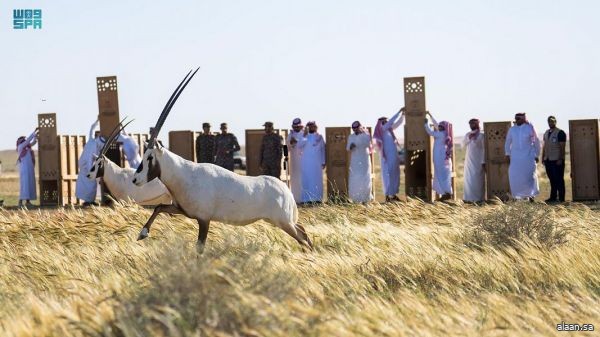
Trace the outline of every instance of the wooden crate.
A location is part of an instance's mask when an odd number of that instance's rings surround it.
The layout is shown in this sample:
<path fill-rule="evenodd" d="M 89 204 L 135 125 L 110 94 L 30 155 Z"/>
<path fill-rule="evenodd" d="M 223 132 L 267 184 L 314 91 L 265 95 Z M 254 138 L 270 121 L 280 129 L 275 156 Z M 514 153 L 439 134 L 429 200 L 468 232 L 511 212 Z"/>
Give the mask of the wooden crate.
<path fill-rule="evenodd" d="M 38 152 L 40 196 L 40 205 L 45 206 L 62 206 L 70 204 L 79 204 L 75 194 L 75 187 L 78 169 L 78 161 L 85 143 L 85 136 L 69 136 L 56 134 L 56 114 L 38 114 L 38 126 L 40 127 L 39 148 Z"/>
<path fill-rule="evenodd" d="M 187 160 L 196 162 L 195 143 L 195 132 L 190 130 L 182 130 L 178 131 L 169 131 L 169 150 Z"/>
<path fill-rule="evenodd" d="M 257 176 L 262 175 L 262 171 L 260 167 L 260 150 L 263 136 L 265 135 L 265 129 L 247 129 L 245 132 L 245 146 L 246 168 L 246 174 L 249 176 Z M 274 129 L 274 133 L 281 135 L 283 138 L 283 145 L 285 142 L 286 137 L 287 139 L 288 130 Z M 282 175 L 288 175 L 283 169 L 282 165 Z M 285 182 L 288 177 L 279 177 Z M 282 164 L 283 162 L 283 155 L 282 157 Z"/>
<path fill-rule="evenodd" d="M 500 122 L 484 122 L 485 146 L 485 151 L 486 173 L 487 177 L 486 181 L 487 195 L 487 200 L 496 197 L 504 201 L 509 200 L 510 196 L 510 188 L 508 170 L 510 166 L 505 154 L 505 143 L 507 134 L 511 126 L 511 121 L 504 121 Z"/>
<path fill-rule="evenodd" d="M 76 182 L 79 169 L 78 164 L 78 160 L 83 150 L 86 140 L 86 136 L 70 135 L 59 135 L 60 152 L 60 160 L 61 184 L 60 197 L 59 205 L 76 204 L 80 204 L 75 194 Z"/>
<path fill-rule="evenodd" d="M 426 201 L 432 201 L 434 197 L 432 189 L 433 164 L 432 159 L 432 142 L 431 138 L 424 129 L 424 121 L 426 117 L 425 82 L 425 77 L 411 77 L 409 78 L 404 78 L 404 97 L 406 110 L 405 115 L 404 140 L 405 152 L 405 187 L 407 196 L 419 198 Z"/>
<path fill-rule="evenodd" d="M 599 119 L 589 119 L 585 120 L 569 120 L 570 151 L 572 180 L 572 193 L 574 201 L 600 200 L 600 144 L 599 123 Z"/>
<path fill-rule="evenodd" d="M 119 124 L 120 120 L 118 100 L 118 93 L 117 80 L 116 76 L 109 76 L 105 77 L 97 77 L 96 84 L 97 88 L 99 112 L 100 130 L 101 136 L 108 137 L 113 129 Z"/>

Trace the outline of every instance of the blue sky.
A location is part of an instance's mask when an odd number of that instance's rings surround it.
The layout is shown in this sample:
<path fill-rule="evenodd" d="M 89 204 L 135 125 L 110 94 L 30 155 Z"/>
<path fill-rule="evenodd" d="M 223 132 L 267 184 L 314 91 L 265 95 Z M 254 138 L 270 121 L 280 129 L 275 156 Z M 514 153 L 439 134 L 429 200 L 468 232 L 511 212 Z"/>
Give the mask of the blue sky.
<path fill-rule="evenodd" d="M 144 132 L 154 123 L 171 92 L 189 69 L 198 66 L 203 67 L 181 96 L 165 125 L 161 138 L 166 139 L 168 130 L 201 129 L 201 123 L 208 120 L 214 127 L 225 120 L 242 143 L 245 128 L 260 128 L 264 121 L 271 120 L 278 127 L 288 127 L 294 117 L 316 120 L 321 127 L 350 125 L 355 119 L 372 126 L 380 115 L 391 115 L 404 104 L 402 82 L 405 76 L 426 76 L 427 108 L 440 120 L 447 119 L 454 123 L 456 135 L 467 132 L 467 121 L 474 116 L 486 121 L 510 120 L 516 111 L 525 111 L 540 133 L 544 129 L 546 115 L 555 114 L 561 127 L 568 128 L 568 119 L 600 118 L 600 22 L 600 2 L 594 1 L 238 1 L 181 1 L 159 2 L 137 1 L 4 1 L 0 2 L 0 115 L 1 119 L 0 149 L 13 148 L 17 136 L 27 133 L 35 127 L 38 112 L 58 112 L 59 134 L 86 134 L 98 112 L 95 77 L 117 75 L 119 83 L 120 114 L 135 118 L 129 132 Z M 43 30 L 12 30 L 12 11 L 16 8 L 41 8 L 43 12 Z"/>

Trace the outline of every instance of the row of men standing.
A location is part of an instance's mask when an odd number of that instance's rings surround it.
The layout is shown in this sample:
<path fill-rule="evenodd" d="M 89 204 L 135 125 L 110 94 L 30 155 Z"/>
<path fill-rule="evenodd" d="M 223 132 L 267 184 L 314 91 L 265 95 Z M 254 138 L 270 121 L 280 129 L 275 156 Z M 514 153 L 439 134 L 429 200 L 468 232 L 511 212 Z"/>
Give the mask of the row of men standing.
<path fill-rule="evenodd" d="M 528 122 L 525 113 L 517 113 L 505 140 L 505 153 L 509 162 L 509 182 L 512 196 L 517 199 L 531 199 L 539 194 L 536 165 L 539 161 L 540 155 L 550 181 L 551 189 L 550 198 L 545 202 L 565 202 L 565 187 L 564 178 L 566 133 L 556 126 L 556 118 L 551 116 L 547 119 L 549 128 L 543 135 L 543 148 L 532 124 Z M 353 134 L 349 136 L 346 149 L 351 153 L 349 169 L 349 198 L 356 202 L 367 202 L 372 200 L 371 171 L 370 155 L 374 144 L 380 153 L 383 190 L 388 201 L 397 199 L 400 177 L 400 162 L 397 149 L 398 142 L 394 132 L 403 122 L 404 108 L 388 119 L 384 116 L 378 120 L 372 141 L 370 135 L 357 120 L 352 125 Z M 291 189 L 297 202 L 318 202 L 322 200 L 323 190 L 322 171 L 325 167 L 325 142 L 313 120 L 304 127 L 297 117 L 292 123 L 292 129 L 286 140 L 291 156 Z M 485 199 L 485 138 L 478 119 L 470 119 L 469 124 L 471 131 L 464 136 L 462 145 L 466 149 L 464 167 L 464 200 L 477 202 Z M 444 121 L 437 123 L 431 114 L 427 113 L 434 125 L 433 130 L 425 119 L 425 130 L 434 140 L 434 176 L 433 189 L 442 196 L 453 193 L 451 183 L 453 134 L 452 124 Z M 214 163 L 233 171 L 234 163 L 233 154 L 241 149 L 234 134 L 227 133 L 227 123 L 221 123 L 221 135 L 210 134 L 210 124 L 203 123 L 204 132 L 196 140 L 197 157 L 199 162 Z M 32 147 L 37 142 L 38 128 L 28 137 L 19 137 L 17 144 L 18 161 L 20 174 L 20 191 L 19 206 L 37 198 L 34 173 L 35 160 Z M 88 171 L 105 140 L 96 131 L 98 120 L 91 127 L 86 145 L 79 160 L 79 175 L 77 180 L 76 195 L 87 204 L 95 202 L 97 184 L 81 175 Z M 263 174 L 280 178 L 283 138 L 273 131 L 273 123 L 266 122 L 260 153 L 260 165 Z M 133 169 L 140 163 L 139 146 L 123 131 L 119 138 L 122 143 L 125 156 Z"/>
<path fill-rule="evenodd" d="M 528 122 L 524 113 L 520 113 L 515 116 L 514 126 L 508 132 L 505 144 L 505 151 L 509 165 L 509 178 L 511 194 L 516 199 L 531 199 L 539 194 L 536 167 L 540 153 L 551 183 L 551 196 L 546 202 L 564 201 L 565 194 L 564 177 L 564 165 L 566 134 L 556 127 L 556 118 L 551 115 L 548 119 L 549 128 L 544 135 L 543 150 L 532 124 Z M 394 131 L 404 122 L 404 107 L 390 118 L 382 117 L 378 119 L 373 136 L 356 120 L 352 125 L 353 133 L 349 136 L 346 148 L 350 153 L 348 189 L 350 199 L 356 202 L 367 202 L 373 200 L 371 178 L 371 154 L 375 148 L 380 154 L 382 182 L 386 201 L 398 200 L 400 180 L 400 160 L 398 152 L 398 141 Z M 296 117 L 286 140 L 286 145 L 290 152 L 291 189 L 296 201 L 300 203 L 321 202 L 323 193 L 322 171 L 325 167 L 325 142 L 313 120 L 305 125 Z M 478 119 L 471 119 L 469 123 L 470 131 L 463 137 L 462 145 L 465 150 L 464 173 L 464 191 L 463 200 L 470 202 L 485 201 L 485 138 Z M 453 137 L 452 124 L 446 121 L 439 122 L 427 111 L 433 126 L 425 119 L 425 130 L 433 139 L 433 160 L 434 172 L 432 188 L 444 200 L 452 197 Z M 233 152 L 240 149 L 235 136 L 226 132 L 227 126 L 224 122 L 221 126 L 222 134 L 215 136 L 210 133 L 210 124 L 203 123 L 204 133 L 196 139 L 198 162 L 216 163 L 233 171 Z M 279 178 L 281 173 L 282 137 L 274 132 L 273 122 L 266 122 L 260 152 L 260 166 L 263 174 Z"/>

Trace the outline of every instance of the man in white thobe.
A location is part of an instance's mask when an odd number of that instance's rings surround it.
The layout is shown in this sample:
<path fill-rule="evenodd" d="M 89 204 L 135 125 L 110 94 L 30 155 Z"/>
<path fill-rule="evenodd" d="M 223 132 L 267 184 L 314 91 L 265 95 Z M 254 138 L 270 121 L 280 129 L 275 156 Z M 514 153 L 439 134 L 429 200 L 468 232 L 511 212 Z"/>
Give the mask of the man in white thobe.
<path fill-rule="evenodd" d="M 427 112 L 433 123 L 435 129 L 431 129 L 426 118 L 424 127 L 427 133 L 434 138 L 433 153 L 434 175 L 432 184 L 432 188 L 437 194 L 441 196 L 440 201 L 451 199 L 453 194 L 452 182 L 453 160 L 453 139 L 452 124 L 446 121 L 438 123 L 431 114 Z"/>
<path fill-rule="evenodd" d="M 123 129 L 119 136 L 118 141 L 123 143 L 123 150 L 126 160 L 128 161 L 129 167 L 135 170 L 139 165 L 141 161 L 141 157 L 139 153 L 139 145 L 135 142 L 133 138 L 128 135 Z"/>
<path fill-rule="evenodd" d="M 480 121 L 477 119 L 470 119 L 469 124 L 471 131 L 466 134 L 462 141 L 462 145 L 465 150 L 464 173 L 464 193 L 463 200 L 466 202 L 480 202 L 485 200 L 485 140 L 484 135 L 480 129 Z"/>
<path fill-rule="evenodd" d="M 98 184 L 96 180 L 91 180 L 87 178 L 87 175 L 99 153 L 101 148 L 100 143 L 95 135 L 95 131 L 99 122 L 97 119 L 90 128 L 88 139 L 84 147 L 78 162 L 79 170 L 76 182 L 76 189 L 75 193 L 77 198 L 83 201 L 84 206 L 92 205 L 97 205 L 96 201 L 97 189 Z"/>
<path fill-rule="evenodd" d="M 346 149 L 350 152 L 350 159 L 348 184 L 349 198 L 354 202 L 358 202 L 365 203 L 373 200 L 372 190 L 371 167 L 371 159 L 370 155 L 372 151 L 372 147 L 371 138 L 369 134 L 362 126 L 359 121 L 355 121 L 352 125 L 352 129 L 354 133 L 349 136 Z"/>
<path fill-rule="evenodd" d="M 25 206 L 29 207 L 32 206 L 31 200 L 37 199 L 35 175 L 35 157 L 32 148 L 37 142 L 39 128 L 36 128 L 34 132 L 30 136 L 26 138 L 23 136 L 19 137 L 16 144 L 18 157 L 17 163 L 19 167 L 20 181 L 20 192 L 18 206 L 22 208 L 24 199 L 26 202 Z"/>
<path fill-rule="evenodd" d="M 528 199 L 533 202 L 533 198 L 539 194 L 539 188 L 536 170 L 536 166 L 541 149 L 540 141 L 533 126 L 527 121 L 525 113 L 519 113 L 515 115 L 515 124 L 509 130 L 506 137 L 505 146 L 505 153 L 509 162 L 509 183 L 512 196 L 517 199 Z"/>
<path fill-rule="evenodd" d="M 304 203 L 318 203 L 322 201 L 323 195 L 323 170 L 325 167 L 325 142 L 323 138 L 317 131 L 317 125 L 313 120 L 307 123 L 302 137 L 298 144 L 302 152 L 301 163 L 302 196 L 300 200 Z"/>
<path fill-rule="evenodd" d="M 395 195 L 399 192 L 400 176 L 400 159 L 397 146 L 398 144 L 397 138 L 393 131 L 403 123 L 405 107 L 403 107 L 388 121 L 387 117 L 383 117 L 379 118 L 373 136 L 380 154 L 381 166 L 381 171 L 384 193 L 387 201 L 396 201 L 400 199 Z"/>
<path fill-rule="evenodd" d="M 291 191 L 297 204 L 303 200 L 302 199 L 301 164 L 302 150 L 298 144 L 303 137 L 303 126 L 300 118 L 295 118 L 292 123 L 292 129 L 288 135 L 286 141 L 290 155 L 289 162 Z"/>

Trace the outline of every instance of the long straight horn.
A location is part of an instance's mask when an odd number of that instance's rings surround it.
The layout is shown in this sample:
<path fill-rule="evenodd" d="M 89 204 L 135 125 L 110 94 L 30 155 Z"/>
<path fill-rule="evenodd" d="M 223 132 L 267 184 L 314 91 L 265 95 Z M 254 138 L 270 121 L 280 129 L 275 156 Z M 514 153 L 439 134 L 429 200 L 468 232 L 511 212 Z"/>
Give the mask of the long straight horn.
<path fill-rule="evenodd" d="M 172 101 L 171 101 L 169 106 L 164 117 L 161 121 L 158 122 L 160 123 L 158 126 L 160 131 L 165 121 L 171 110 L 178 98 L 189 83 L 200 68 L 201 67 L 198 67 L 187 80 L 183 86 L 179 91 Z"/>
<path fill-rule="evenodd" d="M 159 123 L 163 117 L 166 113 L 168 107 L 175 96 L 190 74 L 191 74 L 192 70 L 190 70 L 179 84 L 166 103 L 163 109 L 160 114 L 155 127 L 153 130 L 152 134 L 150 135 L 150 139 L 148 142 L 150 146 L 152 144 L 154 139 L 158 136 L 158 131 L 157 127 Z"/>
<path fill-rule="evenodd" d="M 118 137 L 122 130 L 131 123 L 134 121 L 132 120 L 131 120 L 124 125 L 123 126 L 122 121 L 119 125 L 120 127 L 116 133 L 112 134 L 108 141 L 107 141 L 105 145 L 106 147 L 102 153 L 102 155 L 106 155 L 105 154 L 113 143 L 118 139 Z"/>
<path fill-rule="evenodd" d="M 101 150 L 100 151 L 101 154 L 104 154 L 108 148 L 110 142 L 108 141 L 113 138 L 114 135 L 122 124 L 127 118 L 126 116 L 124 119 L 119 122 L 120 123 L 116 125 L 110 133 L 108 138 L 106 140 Z"/>
<path fill-rule="evenodd" d="M 165 106 L 157 122 L 150 139 L 148 142 L 149 148 L 153 147 L 156 139 L 174 104 L 183 90 L 184 90 L 187 85 L 200 68 L 199 66 L 190 76 L 191 71 L 187 74 L 179 85 L 173 93 Z"/>

